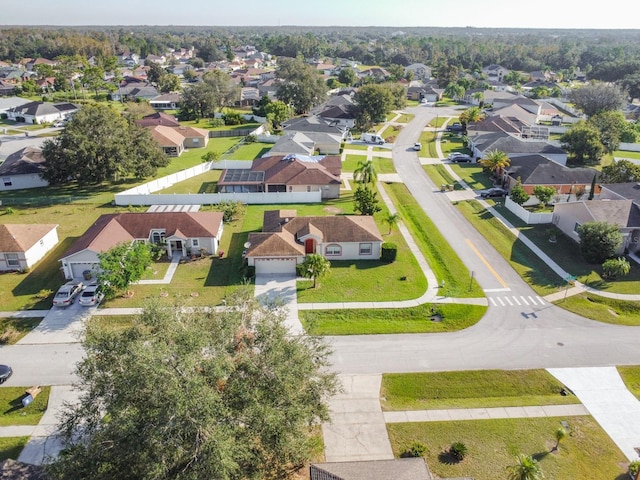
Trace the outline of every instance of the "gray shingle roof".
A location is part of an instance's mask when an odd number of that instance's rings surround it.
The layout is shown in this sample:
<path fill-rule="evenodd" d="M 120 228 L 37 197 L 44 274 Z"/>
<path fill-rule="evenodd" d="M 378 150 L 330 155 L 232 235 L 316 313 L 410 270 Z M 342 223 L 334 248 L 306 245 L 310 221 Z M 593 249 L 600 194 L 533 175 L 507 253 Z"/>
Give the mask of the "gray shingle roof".
<path fill-rule="evenodd" d="M 597 171 L 593 169 L 584 167 L 576 168 L 569 168 L 540 155 L 527 155 L 529 156 L 515 157 L 511 158 L 511 164 L 507 170 L 509 176 L 515 179 L 521 177 L 522 184 L 535 185 L 569 185 L 573 183 L 580 184 L 590 184 Z"/>
<path fill-rule="evenodd" d="M 310 480 L 429 480 L 433 479 L 423 458 L 405 458 L 403 459 L 347 462 L 338 462 L 314 464 L 310 466 Z"/>

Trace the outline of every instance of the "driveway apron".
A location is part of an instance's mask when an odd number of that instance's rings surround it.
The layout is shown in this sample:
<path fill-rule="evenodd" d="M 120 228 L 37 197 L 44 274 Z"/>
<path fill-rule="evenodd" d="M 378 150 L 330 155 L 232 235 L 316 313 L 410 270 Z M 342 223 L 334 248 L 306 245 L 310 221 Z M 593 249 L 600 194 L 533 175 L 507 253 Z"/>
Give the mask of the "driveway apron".
<path fill-rule="evenodd" d="M 257 275 L 255 281 L 255 295 L 261 303 L 280 306 L 285 312 L 285 324 L 293 335 L 303 335 L 305 332 L 299 320 L 298 315 L 296 284 L 296 279 L 295 275 L 277 274 L 271 275 Z"/>

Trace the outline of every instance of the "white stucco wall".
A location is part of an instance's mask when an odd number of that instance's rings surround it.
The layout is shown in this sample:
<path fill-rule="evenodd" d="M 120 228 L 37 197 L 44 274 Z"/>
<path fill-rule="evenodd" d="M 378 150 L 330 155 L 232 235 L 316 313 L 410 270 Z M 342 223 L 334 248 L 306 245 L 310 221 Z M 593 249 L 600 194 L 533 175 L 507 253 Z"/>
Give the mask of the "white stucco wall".
<path fill-rule="evenodd" d="M 59 241 L 56 227 L 48 233 L 38 242 L 25 252 L 26 263 L 28 267 L 32 266 L 45 256 Z"/>
<path fill-rule="evenodd" d="M 38 174 L 29 174 L 27 175 L 16 175 L 0 176 L 0 191 L 5 191 L 21 189 L 28 189 L 32 188 L 45 187 L 49 185 L 47 181 L 42 179 Z M 11 183 L 11 185 L 6 185 L 6 183 Z"/>

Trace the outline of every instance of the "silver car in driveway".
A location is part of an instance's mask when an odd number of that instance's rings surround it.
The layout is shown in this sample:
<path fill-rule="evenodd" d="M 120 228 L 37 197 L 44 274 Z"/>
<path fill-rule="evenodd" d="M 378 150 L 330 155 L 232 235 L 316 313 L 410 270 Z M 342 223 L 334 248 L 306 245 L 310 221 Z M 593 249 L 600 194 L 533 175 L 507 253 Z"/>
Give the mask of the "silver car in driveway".
<path fill-rule="evenodd" d="M 77 296 L 84 290 L 85 286 L 83 282 L 79 281 L 69 281 L 60 287 L 56 293 L 53 300 L 53 306 L 64 307 L 71 305 L 74 301 Z"/>
<path fill-rule="evenodd" d="M 83 291 L 79 298 L 78 303 L 83 306 L 98 306 L 103 299 L 104 298 L 104 294 L 101 289 L 100 285 L 96 283 L 92 283 L 87 286 Z"/>

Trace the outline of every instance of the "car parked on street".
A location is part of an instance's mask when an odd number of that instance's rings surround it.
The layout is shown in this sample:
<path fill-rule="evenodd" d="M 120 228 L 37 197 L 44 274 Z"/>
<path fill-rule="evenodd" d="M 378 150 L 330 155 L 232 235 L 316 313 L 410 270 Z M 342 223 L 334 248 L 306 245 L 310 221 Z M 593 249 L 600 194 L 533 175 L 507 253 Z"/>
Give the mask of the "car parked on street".
<path fill-rule="evenodd" d="M 414 142 L 413 150 L 417 151 L 421 151 L 422 146 L 420 142 L 416 142 L 415 144 Z"/>
<path fill-rule="evenodd" d="M 498 187 L 494 187 L 489 189 L 480 192 L 480 196 L 484 198 L 497 197 L 504 197 L 508 195 L 508 191 L 502 188 Z"/>
<path fill-rule="evenodd" d="M 82 292 L 79 298 L 78 303 L 83 306 L 98 306 L 103 299 L 104 298 L 104 294 L 101 289 L 100 285 L 96 283 L 93 283 L 88 285 Z"/>
<path fill-rule="evenodd" d="M 79 281 L 69 281 L 60 287 L 56 293 L 53 300 L 53 306 L 64 307 L 71 305 L 74 301 L 77 296 L 84 290 L 85 286 L 83 282 Z"/>
<path fill-rule="evenodd" d="M 7 380 L 12 376 L 13 372 L 12 368 L 10 366 L 6 365 L 0 365 L 0 384 L 4 383 Z"/>

